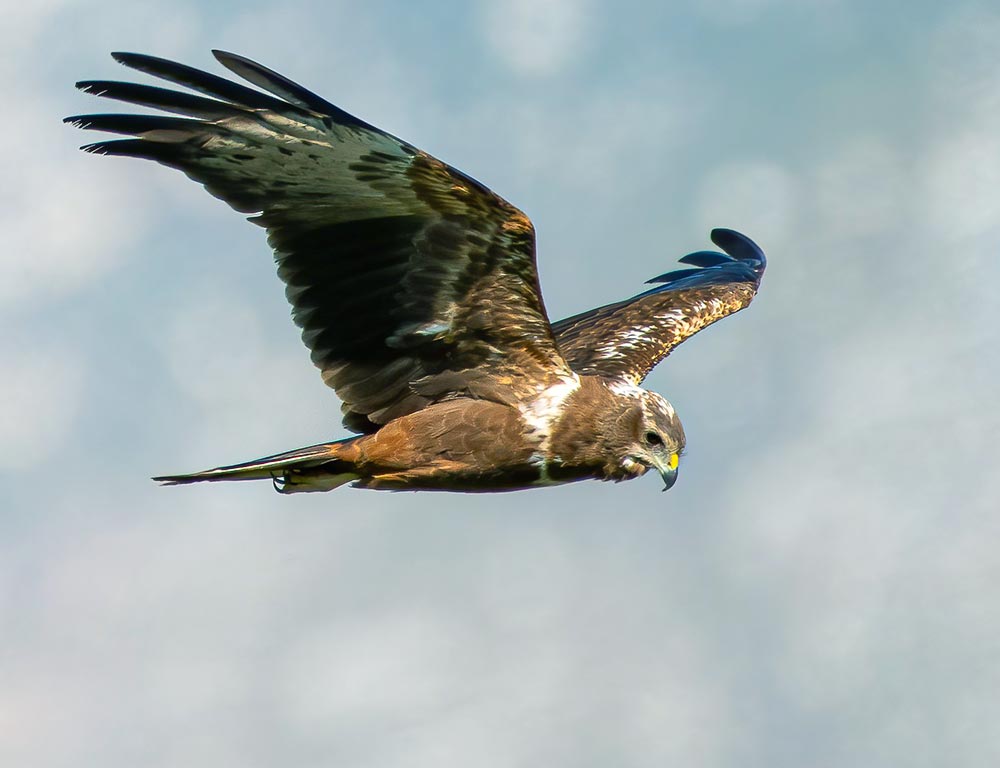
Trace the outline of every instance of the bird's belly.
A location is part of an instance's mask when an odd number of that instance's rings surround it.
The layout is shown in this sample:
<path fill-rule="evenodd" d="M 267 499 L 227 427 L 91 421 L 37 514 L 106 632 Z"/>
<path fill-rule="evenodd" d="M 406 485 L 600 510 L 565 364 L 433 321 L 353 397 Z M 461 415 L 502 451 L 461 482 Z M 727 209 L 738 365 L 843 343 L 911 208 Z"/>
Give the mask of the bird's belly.
<path fill-rule="evenodd" d="M 354 485 L 358 487 L 379 490 L 411 490 L 467 492 L 497 492 L 521 490 L 564 482 L 568 480 L 546 482 L 536 465 L 523 464 L 485 469 L 471 466 L 459 467 L 449 461 L 446 466 L 413 468 L 400 471 L 379 473 L 356 481 Z"/>

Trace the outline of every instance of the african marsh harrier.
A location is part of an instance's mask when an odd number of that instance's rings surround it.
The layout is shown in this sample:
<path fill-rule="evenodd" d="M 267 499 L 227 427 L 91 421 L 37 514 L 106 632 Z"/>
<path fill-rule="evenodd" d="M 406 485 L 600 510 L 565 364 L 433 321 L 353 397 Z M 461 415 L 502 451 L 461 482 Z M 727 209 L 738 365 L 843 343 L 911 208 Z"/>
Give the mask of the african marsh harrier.
<path fill-rule="evenodd" d="M 364 488 L 405 490 L 502 491 L 594 478 L 619 482 L 655 469 L 671 488 L 686 436 L 668 400 L 639 386 L 651 369 L 685 338 L 751 303 L 766 265 L 763 252 L 751 241 L 733 230 L 715 229 L 710 237 L 725 253 L 701 251 L 680 259 L 691 267 L 652 278 L 655 287 L 637 296 L 550 324 L 538 286 L 533 225 L 524 214 L 472 178 L 342 110 L 273 71 L 235 54 L 215 52 L 218 62 L 262 91 L 161 58 L 129 53 L 112 54 L 119 63 L 198 93 L 116 81 L 83 81 L 76 85 L 85 92 L 179 115 L 96 114 L 65 119 L 80 127 L 130 136 L 84 146 L 88 152 L 150 159 L 180 170 L 266 230 L 297 323 L 324 380 L 342 400 L 343 424 L 359 435 L 231 466 L 155 479 L 169 484 L 268 478 L 280 492 L 325 491 L 349 482 Z"/>

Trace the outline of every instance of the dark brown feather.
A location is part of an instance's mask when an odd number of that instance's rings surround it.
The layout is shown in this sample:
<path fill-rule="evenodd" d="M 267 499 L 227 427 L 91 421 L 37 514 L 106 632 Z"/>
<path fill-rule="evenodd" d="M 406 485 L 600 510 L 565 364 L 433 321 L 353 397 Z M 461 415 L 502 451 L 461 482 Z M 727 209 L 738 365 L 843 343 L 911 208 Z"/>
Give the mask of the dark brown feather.
<path fill-rule="evenodd" d="M 689 289 L 675 293 L 656 294 L 601 308 L 567 320 L 556 326 L 559 348 L 574 370 L 580 374 L 623 377 L 637 384 L 681 342 L 711 324 L 747 306 L 755 294 L 756 287 L 743 284 Z"/>
<path fill-rule="evenodd" d="M 380 489 L 426 489 L 480 491 L 511 490 L 530 486 L 539 479 L 539 467 L 533 460 L 539 442 L 527 434 L 523 420 L 515 408 L 489 401 L 463 398 L 432 405 L 387 424 L 376 433 L 355 439 L 358 456 L 355 466 L 362 476 L 356 483 L 361 487 Z"/>
<path fill-rule="evenodd" d="M 760 248 L 748 238 L 732 230 L 718 229 L 712 231 L 712 238 L 727 254 L 704 251 L 688 255 L 680 260 L 699 267 L 669 273 L 650 280 L 662 285 L 630 299 L 587 311 L 553 324 L 560 351 L 578 374 L 623 378 L 637 384 L 680 343 L 709 325 L 748 306 L 757 292 L 767 261 Z"/>

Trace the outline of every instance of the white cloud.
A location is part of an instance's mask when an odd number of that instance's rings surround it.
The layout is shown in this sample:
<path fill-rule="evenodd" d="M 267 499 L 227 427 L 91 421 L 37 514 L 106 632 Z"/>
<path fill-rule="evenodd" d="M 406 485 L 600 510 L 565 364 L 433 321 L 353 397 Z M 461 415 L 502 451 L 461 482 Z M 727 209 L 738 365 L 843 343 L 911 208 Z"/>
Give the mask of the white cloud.
<path fill-rule="evenodd" d="M 77 353 L 70 350 L 38 347 L 31 349 L 0 349 L 0 357 L 3 361 L 3 374 L 0 378 L 0 402 L 3 408 L 3 416 L 0 420 L 0 468 L 12 471 L 28 469 L 44 461 L 48 456 L 61 449 L 79 408 L 85 366 Z"/>
<path fill-rule="evenodd" d="M 204 286 L 183 305 L 177 307 L 162 338 L 168 367 L 175 384 L 188 395 L 206 406 L 222 406 L 238 397 L 250 381 L 267 370 L 265 348 L 257 312 L 245 302 L 232 296 L 223 286 Z"/>
<path fill-rule="evenodd" d="M 301 735 L 308 740 L 345 737 L 361 729 L 381 732 L 419 723 L 450 707 L 451 699 L 462 678 L 461 651 L 465 638 L 452 627 L 444 616 L 415 611 L 400 610 L 381 615 L 369 615 L 338 621 L 320 630 L 308 631 L 288 649 L 284 664 L 284 683 L 279 694 L 284 715 Z"/>
<path fill-rule="evenodd" d="M 1000 135 L 990 129 L 973 129 L 941 140 L 932 150 L 926 164 L 924 184 L 926 219 L 936 230 L 938 234 L 949 238 L 974 237 L 1000 229 L 1000 151 Z"/>
<path fill-rule="evenodd" d="M 951 241 L 995 234 L 1000 228 L 1000 126 L 1000 48 L 996 43 L 1000 30 L 1000 13 L 982 6 L 972 6 L 959 9 L 935 32 L 927 60 L 927 90 L 936 109 L 932 121 L 933 130 L 921 169 L 925 217 L 937 236 Z"/>
<path fill-rule="evenodd" d="M 528 542 L 521 538 L 499 541 L 483 565 L 483 598 L 491 616 L 504 628 L 510 631 L 540 631 L 557 628 L 571 609 L 570 599 L 575 585 L 575 567 L 566 549 L 557 539 L 536 531 Z"/>
<path fill-rule="evenodd" d="M 1000 47 L 996 44 L 1000 35 L 1000 12 L 980 4 L 961 7 L 935 31 L 928 52 L 927 64 L 929 69 L 928 93 L 938 104 L 937 120 L 946 130 L 967 123 L 970 119 L 992 123 L 996 127 L 1000 127 Z"/>
<path fill-rule="evenodd" d="M 0 228 L 6 237 L 0 260 L 0 308 L 20 305 L 34 301 L 43 301 L 78 289 L 115 266 L 136 240 L 145 221 L 143 189 L 128 180 L 129 171 L 113 160 L 85 156 L 74 148 L 83 135 L 59 124 L 60 108 L 24 97 L 17 121 L 4 121 L 0 128 L 0 144 L 21 150 L 0 155 L 0 174 L 5 180 L 0 192 Z M 28 151 L 39 155 L 29 164 L 22 160 Z"/>
<path fill-rule="evenodd" d="M 746 161 L 715 168 L 706 175 L 698 195 L 696 217 L 705 229 L 722 226 L 750 233 L 766 250 L 787 241 L 795 210 L 796 183 L 792 175 L 777 164 L 763 161 Z"/>
<path fill-rule="evenodd" d="M 673 155 L 690 139 L 711 97 L 710 89 L 691 74 L 685 81 L 668 77 L 630 79 L 626 88 L 600 89 L 561 109 L 520 95 L 484 99 L 473 108 L 452 118 L 439 129 L 449 135 L 449 142 L 469 158 L 481 157 L 497 166 L 487 175 L 486 168 L 472 167 L 471 161 L 448 157 L 489 185 L 496 186 L 496 175 L 506 173 L 536 190 L 540 197 L 544 189 L 562 191 L 564 198 L 578 204 L 577 194 L 596 207 L 604 198 L 620 199 L 623 185 L 627 185 L 626 195 L 652 186 L 669 186 Z M 497 156 L 482 155 L 483 138 L 496 134 L 496 124 L 511 123 L 516 129 L 501 137 Z M 498 189 L 498 193 L 511 195 L 510 190 Z M 517 205 L 525 205 L 524 200 L 512 200 Z M 574 197 L 566 198 L 569 189 Z"/>
<path fill-rule="evenodd" d="M 14 85 L 4 96 L 10 104 L 17 104 L 17 119 L 0 122 L 0 144 L 8 149 L 0 157 L 0 228 L 6 240 L 0 258 L 0 309 L 46 301 L 78 290 L 116 266 L 142 233 L 149 204 L 146 184 L 135 181 L 139 174 L 124 161 L 83 156 L 75 147 L 86 142 L 101 140 L 98 134 L 85 134 L 60 123 L 60 119 L 84 101 L 71 95 L 73 78 L 102 77 L 98 72 L 67 73 L 63 91 L 49 94 L 39 78 L 65 63 L 56 55 L 39 67 L 29 65 L 34 51 L 44 47 L 37 39 L 57 25 L 74 28 L 72 33 L 101 53 L 130 39 L 138 46 L 158 51 L 175 49 L 191 38 L 197 24 L 183 5 L 175 6 L 166 19 L 156 4 L 133 3 L 110 24 L 101 14 L 87 13 L 79 0 L 45 0 L 5 6 L 0 38 L 5 53 L 0 70 L 16 66 L 6 79 Z M 108 103 L 93 99 L 79 112 L 114 110 Z M 116 69 L 102 76 L 121 77 L 123 72 L 107 58 L 107 65 Z"/>
<path fill-rule="evenodd" d="M 36 0 L 30 3 L 7 2 L 2 5 L 4 24 L 0 28 L 0 43 L 6 55 L 0 60 L 0 74 L 10 69 L 21 83 L 29 82 L 34 72 L 23 65 L 39 47 L 39 37 L 60 28 L 82 44 L 65 47 L 84 51 L 84 55 L 122 49 L 124 41 L 132 41 L 152 52 L 174 52 L 193 38 L 199 26 L 199 16 L 182 0 L 172 3 L 169 14 L 163 14 L 161 5 L 152 0 L 136 0 L 116 10 L 109 4 L 99 9 L 84 0 Z M 59 51 L 57 55 L 47 54 L 50 62 L 66 52 Z"/>
<path fill-rule="evenodd" d="M 860 236 L 869 235 L 897 227 L 909 198 L 907 179 L 903 162 L 897 151 L 881 138 L 865 136 L 854 138 L 816 169 L 816 204 L 829 232 L 842 236 Z"/>
<path fill-rule="evenodd" d="M 685 637 L 683 632 L 675 632 L 665 646 L 659 649 L 658 659 L 652 660 L 630 684 L 624 714 L 624 743 L 631 754 L 622 764 L 642 767 L 696 765 L 705 767 L 729 765 L 738 737 L 737 726 L 727 703 L 721 674 L 694 644 L 694 637 Z"/>
<path fill-rule="evenodd" d="M 492 0 L 485 7 L 482 22 L 483 33 L 490 45 L 510 69 L 521 75 L 551 75 L 564 70 L 583 53 L 595 11 L 586 0 Z"/>
<path fill-rule="evenodd" d="M 513 723 L 494 707 L 463 704 L 440 714 L 422 725 L 399 734 L 399 738 L 380 743 L 372 759 L 353 762 L 368 768 L 381 768 L 385 766 L 406 766 L 410 768 L 441 768 L 447 766 L 474 764 L 483 768 L 507 768 L 514 766 L 533 764 L 532 756 L 533 740 L 525 731 L 524 722 Z"/>
<path fill-rule="evenodd" d="M 205 285 L 175 310 L 161 339 L 165 365 L 174 384 L 198 406 L 201 415 L 187 427 L 181 451 L 184 462 L 230 463 L 255 458 L 246 451 L 265 455 L 328 439 L 341 432 L 339 402 L 332 390 L 326 387 L 309 359 L 309 351 L 295 338 L 296 333 L 275 333 L 277 345 L 263 332 L 259 311 L 221 285 Z M 275 291 L 280 291 L 280 282 L 269 277 Z M 279 322 L 291 325 L 286 315 Z"/>
<path fill-rule="evenodd" d="M 5 3 L 2 9 L 4 22 L 0 30 L 0 41 L 6 54 L 0 61 L 0 72 L 4 72 L 9 67 L 15 67 L 23 50 L 29 50 L 39 32 L 51 21 L 52 17 L 65 7 L 73 4 L 74 0 L 39 0 L 31 3 L 21 3 L 11 2 Z"/>

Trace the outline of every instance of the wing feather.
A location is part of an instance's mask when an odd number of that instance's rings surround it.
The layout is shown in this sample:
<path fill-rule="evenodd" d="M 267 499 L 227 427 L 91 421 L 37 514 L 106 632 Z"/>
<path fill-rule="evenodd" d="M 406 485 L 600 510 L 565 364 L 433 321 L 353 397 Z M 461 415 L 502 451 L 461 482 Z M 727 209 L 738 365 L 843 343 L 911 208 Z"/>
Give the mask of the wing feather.
<path fill-rule="evenodd" d="M 756 293 L 766 266 L 766 256 L 754 242 L 734 230 L 716 229 L 711 232 L 712 241 L 726 252 L 699 251 L 679 260 L 695 267 L 666 273 L 647 281 L 661 285 L 627 300 L 588 311 L 553 324 L 559 348 L 576 373 L 626 378 L 637 384 L 682 341 L 711 324 L 749 305 Z"/>
<path fill-rule="evenodd" d="M 473 179 L 400 140 L 360 120 L 266 67 L 234 54 L 214 52 L 222 65 L 267 93 L 165 59 L 134 53 L 113 53 L 119 63 L 201 94 L 113 81 L 83 81 L 76 85 L 86 92 L 179 115 L 83 115 L 66 119 L 78 126 L 132 137 L 86 145 L 89 152 L 145 158 L 179 169 L 266 230 L 294 316 L 324 380 L 342 397 L 345 425 L 357 431 L 370 431 L 392 418 L 417 410 L 432 400 L 467 394 L 512 402 L 573 372 L 558 351 L 538 288 L 533 227 L 524 214 Z"/>

